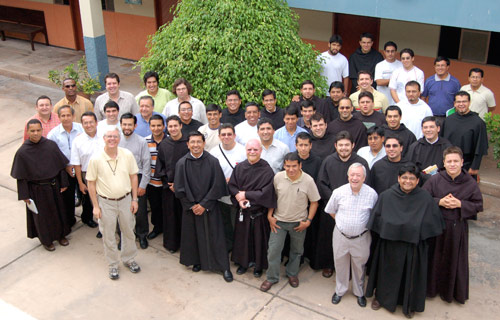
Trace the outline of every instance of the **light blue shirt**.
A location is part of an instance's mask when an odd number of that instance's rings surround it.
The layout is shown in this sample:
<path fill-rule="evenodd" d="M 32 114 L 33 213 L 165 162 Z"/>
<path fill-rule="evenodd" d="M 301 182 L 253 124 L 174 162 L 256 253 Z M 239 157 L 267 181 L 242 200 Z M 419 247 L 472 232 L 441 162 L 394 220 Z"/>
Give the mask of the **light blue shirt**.
<path fill-rule="evenodd" d="M 144 119 L 140 113 L 138 113 L 135 115 L 137 119 L 137 126 L 134 132 L 139 135 L 143 137 L 146 137 L 152 134 L 151 130 L 150 129 L 149 122 Z M 166 119 L 164 115 L 154 111 L 152 115 L 158 114 L 157 115 L 163 116 L 162 117 L 164 121 L 164 125 L 166 126 L 165 121 Z"/>
<path fill-rule="evenodd" d="M 71 149 L 73 141 L 80 133 L 84 132 L 82 125 L 79 123 L 73 122 L 71 131 L 69 133 L 64 129 L 62 124 L 60 124 L 51 130 L 47 136 L 47 138 L 55 142 L 58 146 L 61 151 L 67 158 L 69 160 L 71 156 Z"/>
<path fill-rule="evenodd" d="M 295 141 L 298 134 L 302 132 L 307 132 L 308 131 L 299 126 L 297 126 L 295 131 L 292 136 L 289 133 L 286 128 L 286 126 L 284 126 L 274 132 L 274 138 L 277 139 L 282 142 L 288 146 L 290 152 L 292 152 L 296 151 Z"/>

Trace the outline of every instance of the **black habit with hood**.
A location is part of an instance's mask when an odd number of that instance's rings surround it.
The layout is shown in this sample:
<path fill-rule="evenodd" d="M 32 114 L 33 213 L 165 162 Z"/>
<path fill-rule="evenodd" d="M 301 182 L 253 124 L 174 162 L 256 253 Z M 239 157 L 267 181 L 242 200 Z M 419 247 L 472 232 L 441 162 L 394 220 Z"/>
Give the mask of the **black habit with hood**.
<path fill-rule="evenodd" d="M 352 82 L 351 94 L 357 91 L 356 87 L 357 87 L 358 72 L 363 70 L 364 71 L 369 71 L 373 77 L 375 72 L 375 68 L 378 63 L 384 60 L 384 59 L 380 52 L 373 48 L 367 53 L 363 53 L 359 46 L 354 53 L 349 57 L 349 77 Z M 376 82 L 374 82 L 373 86 L 376 90 Z"/>
<path fill-rule="evenodd" d="M 358 119 L 353 116 L 350 120 L 344 121 L 338 118 L 329 123 L 328 124 L 327 132 L 335 137 L 340 131 L 348 131 L 351 135 L 353 139 L 355 144 L 354 151 L 358 151 L 362 147 L 367 146 L 367 137 L 366 128 L 362 121 Z"/>
<path fill-rule="evenodd" d="M 241 211 L 237 216 L 234 231 L 234 242 L 231 260 L 243 267 L 248 269 L 250 262 L 255 262 L 255 266 L 256 270 L 260 270 L 267 269 L 268 265 L 267 258 L 267 250 L 270 232 L 270 228 L 267 216 L 268 208 L 276 208 L 277 204 L 277 200 L 273 183 L 274 179 L 274 172 L 265 160 L 261 159 L 252 165 L 246 160 L 238 164 L 233 171 L 228 186 L 232 201 L 235 206 L 240 207 L 234 196 L 240 191 L 245 191 L 246 198 L 250 203 L 250 207 Z"/>
<path fill-rule="evenodd" d="M 399 169 L 403 166 L 407 165 L 411 162 L 403 158 L 398 162 L 391 162 L 386 156 L 379 160 L 380 161 L 375 162 L 370 171 L 370 186 L 379 194 L 388 189 L 393 185 L 398 182 Z"/>
<path fill-rule="evenodd" d="M 316 110 L 317 113 L 319 113 L 324 116 L 326 122 L 332 121 L 333 119 L 332 115 L 330 114 L 330 110 L 328 106 L 324 101 L 324 100 L 314 95 L 313 95 L 311 99 L 308 99 L 314 103 Z M 307 100 L 302 96 L 299 97 L 299 102 L 292 101 L 289 106 L 294 106 L 300 112 L 301 109 L 300 104 L 301 102 Z"/>
<path fill-rule="evenodd" d="M 392 137 L 399 137 L 403 142 L 403 147 L 402 156 L 405 158 L 409 150 L 410 145 L 417 141 L 417 140 L 415 136 L 412 131 L 408 129 L 405 125 L 401 123 L 399 128 L 395 130 L 389 128 L 387 124 L 385 124 L 382 126 L 384 129 L 385 139 Z"/>
<path fill-rule="evenodd" d="M 451 209 L 440 207 L 446 226 L 444 233 L 435 239 L 435 244 L 430 248 L 427 292 L 428 296 L 434 297 L 439 294 L 443 300 L 451 303 L 453 299 L 463 304 L 468 299 L 469 287 L 468 246 L 468 219 L 475 217 L 477 213 L 483 211 L 483 201 L 481 192 L 475 180 L 464 170 L 453 180 L 444 169 L 437 173 L 422 187 L 433 196 L 436 203 L 450 193 L 461 201 L 461 208 Z"/>
<path fill-rule="evenodd" d="M 200 264 L 202 270 L 222 271 L 229 270 L 229 262 L 227 254 L 223 224 L 218 201 L 221 197 L 228 195 L 226 181 L 218 160 L 207 152 L 203 152 L 199 158 L 195 158 L 189 153 L 184 156 L 177 162 L 174 180 L 175 196 L 181 200 L 183 211 L 180 250 L 180 263 L 187 266 Z M 191 209 L 195 204 L 199 204 L 206 209 L 202 215 L 195 215 Z"/>
<path fill-rule="evenodd" d="M 311 135 L 312 141 L 312 146 L 311 153 L 313 153 L 317 156 L 323 161 L 326 157 L 336 152 L 335 145 L 336 136 L 326 131 L 322 138 L 315 137 L 312 133 Z"/>
<path fill-rule="evenodd" d="M 438 139 L 435 143 L 431 144 L 423 137 L 418 140 L 411 145 L 410 145 L 407 156 L 407 159 L 413 162 L 421 170 L 423 170 L 430 166 L 435 165 L 439 168 L 443 168 L 443 151 L 452 145 L 446 138 L 440 137 Z"/>
<path fill-rule="evenodd" d="M 27 218 L 27 234 L 29 238 L 33 238 L 38 237 L 41 243 L 46 246 L 50 246 L 55 241 L 61 239 L 70 233 L 71 229 L 68 223 L 63 201 L 60 191 L 60 188 L 68 186 L 67 176 L 64 170 L 69 161 L 60 150 L 56 143 L 41 136 L 39 143 L 34 143 L 28 139 L 23 144 L 15 154 L 11 171 L 11 176 L 17 180 L 18 200 L 33 199 L 39 213 L 37 214 L 26 208 Z"/>
<path fill-rule="evenodd" d="M 428 239 L 438 236 L 442 233 L 445 226 L 443 218 L 438 207 L 429 193 L 418 186 L 408 194 L 401 190 L 399 184 L 395 184 L 391 188 L 380 194 L 377 202 L 371 213 L 368 223 L 367 228 L 378 235 L 378 239 L 372 259 L 372 263 L 366 290 L 366 297 L 372 297 L 375 290 L 375 297 L 383 307 L 394 313 L 397 305 L 402 305 L 404 314 L 407 315 L 415 311 L 420 312 L 424 311 L 427 285 L 428 251 Z"/>

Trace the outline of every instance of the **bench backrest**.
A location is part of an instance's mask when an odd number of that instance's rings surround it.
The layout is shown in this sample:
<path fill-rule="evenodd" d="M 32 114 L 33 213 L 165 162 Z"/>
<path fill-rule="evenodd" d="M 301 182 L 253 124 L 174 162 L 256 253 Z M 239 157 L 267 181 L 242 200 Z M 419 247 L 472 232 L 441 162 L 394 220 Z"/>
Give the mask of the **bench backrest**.
<path fill-rule="evenodd" d="M 0 20 L 25 24 L 38 26 L 45 27 L 45 20 L 43 11 L 21 8 L 5 6 L 0 6 Z"/>

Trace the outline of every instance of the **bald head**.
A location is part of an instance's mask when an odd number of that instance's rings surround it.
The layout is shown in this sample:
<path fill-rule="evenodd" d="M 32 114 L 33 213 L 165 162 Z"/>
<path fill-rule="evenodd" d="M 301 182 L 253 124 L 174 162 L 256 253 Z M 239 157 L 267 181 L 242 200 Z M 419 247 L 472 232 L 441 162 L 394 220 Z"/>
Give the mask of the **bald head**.
<path fill-rule="evenodd" d="M 250 139 L 246 144 L 246 146 L 245 146 L 247 158 L 250 164 L 253 164 L 259 161 L 261 156 L 262 148 L 260 141 L 256 139 Z"/>

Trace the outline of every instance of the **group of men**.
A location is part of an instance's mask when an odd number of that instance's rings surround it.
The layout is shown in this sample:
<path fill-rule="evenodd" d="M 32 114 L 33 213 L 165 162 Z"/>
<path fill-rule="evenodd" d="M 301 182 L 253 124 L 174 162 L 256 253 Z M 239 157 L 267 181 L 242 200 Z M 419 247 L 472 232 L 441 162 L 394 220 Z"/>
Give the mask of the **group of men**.
<path fill-rule="evenodd" d="M 203 102 L 191 96 L 193 89 L 187 80 L 180 78 L 175 81 L 171 92 L 158 87 L 159 75 L 148 71 L 143 78 L 146 90 L 136 96 L 121 90 L 119 76 L 113 73 L 105 75 L 106 92 L 97 98 L 95 104 L 77 95 L 75 80 L 66 78 L 63 83 L 64 98 L 56 104 L 53 112 L 50 98 L 42 95 L 36 102 L 37 114 L 26 122 L 24 143 L 15 156 L 11 174 L 18 182 L 19 199 L 27 203 L 28 237 L 38 237 L 46 250 L 55 251 L 54 241 L 68 246 L 66 237 L 75 223 L 75 193 L 82 193 L 82 222 L 92 228 L 99 226 L 97 237 L 102 237 L 111 279 L 119 279 L 119 260 L 132 272 L 138 272 L 136 238 L 142 250 L 148 248 L 148 241 L 162 234 L 164 247 L 171 253 L 180 252 L 180 263 L 195 271 L 206 270 L 221 272 L 227 283 L 233 280 L 229 260 L 235 262 L 239 276 L 253 267 L 253 276 L 260 277 L 266 269 L 266 279 L 259 289 L 266 291 L 279 281 L 283 250 L 287 257 L 286 274 L 290 286 L 298 288 L 300 264 L 304 257 L 327 278 L 336 275 L 336 288 L 331 302 L 338 305 L 348 289 L 351 275 L 358 305 L 366 307 L 366 296 L 376 295 L 371 308 L 394 311 L 397 304 L 402 304 L 405 315 L 423 311 L 426 296 L 440 295 L 444 300 L 464 302 L 468 298 L 467 221 L 482 210 L 482 198 L 475 180 L 487 148 L 486 129 L 483 121 L 471 106 L 488 110 L 495 107 L 494 98 L 482 84 L 482 70 L 471 69 L 469 85 L 460 90 L 458 81 L 448 73 L 449 59 L 438 57 L 435 62 L 436 74 L 423 82 L 423 73 L 413 65 L 414 53 L 410 48 L 401 50 L 402 63 L 396 60 L 397 45 L 390 41 L 384 46 L 385 60 L 373 48 L 373 35 L 362 34 L 358 51 L 347 61 L 340 53 L 342 39 L 337 34 L 331 37 L 329 50 L 322 55 L 330 87 L 326 99 L 318 98 L 313 81 L 306 80 L 287 108 L 276 106 L 276 92 L 267 89 L 262 92 L 262 109 L 258 102 L 248 102 L 243 109 L 240 92 L 231 89 L 226 96 L 226 108 Z M 354 81 L 354 92 L 347 98 L 348 76 Z M 365 294 L 364 283 L 367 262 L 370 276 Z M 148 203 L 153 229 L 149 228 Z M 428 97 L 428 105 L 419 97 Z"/>

